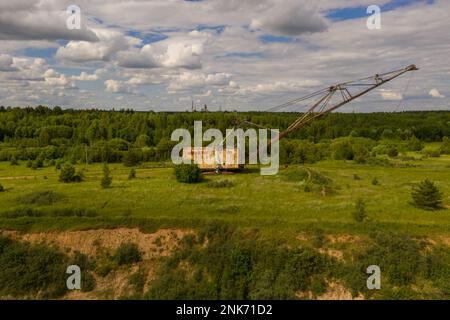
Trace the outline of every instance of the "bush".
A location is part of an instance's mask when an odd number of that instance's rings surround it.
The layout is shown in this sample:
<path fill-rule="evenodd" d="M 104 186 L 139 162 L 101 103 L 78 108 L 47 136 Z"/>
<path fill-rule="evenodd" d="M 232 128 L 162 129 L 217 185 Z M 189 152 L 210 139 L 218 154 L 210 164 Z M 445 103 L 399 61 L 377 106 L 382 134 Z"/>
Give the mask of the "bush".
<path fill-rule="evenodd" d="M 124 243 L 119 246 L 116 250 L 114 255 L 113 258 L 117 263 L 118 265 L 122 265 L 135 263 L 141 261 L 142 259 L 141 253 L 139 250 L 138 246 L 134 243 L 128 242 L 129 243 Z"/>
<path fill-rule="evenodd" d="M 375 177 L 374 177 L 371 182 L 373 184 L 371 185 L 375 185 L 374 186 L 379 184 L 379 182 L 377 178 Z"/>
<path fill-rule="evenodd" d="M 59 297 L 66 292 L 66 268 L 68 260 L 66 256 L 58 251 L 45 245 L 33 245 L 16 241 L 6 237 L 0 236 L 0 295 L 5 296 L 20 297 L 24 298 L 28 297 L 39 298 L 54 298 Z"/>
<path fill-rule="evenodd" d="M 0 192 L 4 192 L 5 189 L 4 188 L 2 184 L 0 184 Z"/>
<path fill-rule="evenodd" d="M 420 151 L 424 148 L 424 144 L 418 139 L 414 136 L 408 140 L 407 147 L 407 149 L 410 151 Z"/>
<path fill-rule="evenodd" d="M 10 164 L 11 166 L 15 166 L 19 164 L 17 158 L 14 156 L 12 156 L 10 160 Z"/>
<path fill-rule="evenodd" d="M 352 214 L 353 217 L 356 222 L 363 222 L 367 217 L 364 201 L 362 199 L 358 199 L 355 204 L 355 208 Z"/>
<path fill-rule="evenodd" d="M 44 165 L 44 155 L 41 153 L 33 162 L 31 168 L 35 170 L 35 169 L 40 168 L 42 168 Z"/>
<path fill-rule="evenodd" d="M 80 182 L 83 180 L 83 176 L 81 172 L 76 173 L 75 171 L 75 167 L 72 165 L 67 163 L 61 167 L 61 171 L 59 177 L 59 181 L 67 183 L 74 182 Z"/>
<path fill-rule="evenodd" d="M 440 207 L 442 202 L 442 194 L 439 190 L 434 183 L 426 179 L 413 188 L 412 195 L 413 201 L 416 206 L 420 208 L 427 209 L 436 209 Z"/>
<path fill-rule="evenodd" d="M 398 151 L 396 147 L 392 146 L 391 146 L 388 151 L 387 154 L 389 157 L 394 158 L 398 156 Z"/>
<path fill-rule="evenodd" d="M 97 216 L 97 212 L 93 209 L 77 208 L 55 208 L 39 209 L 26 206 L 20 207 L 9 210 L 0 214 L 1 217 L 12 219 L 23 217 L 42 217 L 46 216 L 51 217 L 93 217 Z"/>
<path fill-rule="evenodd" d="M 112 178 L 110 174 L 110 170 L 107 164 L 105 163 L 103 167 L 103 176 L 101 180 L 101 184 L 102 188 L 106 188 L 110 187 L 110 186 L 112 182 Z"/>
<path fill-rule="evenodd" d="M 41 191 L 39 192 L 33 192 L 26 195 L 20 197 L 16 199 L 17 202 L 21 204 L 25 204 L 46 205 L 51 205 L 57 202 L 62 200 L 64 198 L 63 195 L 52 191 Z"/>
<path fill-rule="evenodd" d="M 128 167 L 132 167 L 138 165 L 140 161 L 140 159 L 138 153 L 135 151 L 131 150 L 127 152 L 126 152 L 123 157 L 122 160 L 123 164 Z"/>
<path fill-rule="evenodd" d="M 202 181 L 202 176 L 201 171 L 197 164 L 181 164 L 174 167 L 174 171 L 177 181 L 184 183 L 196 183 Z"/>
<path fill-rule="evenodd" d="M 280 242 L 264 240 L 258 233 L 246 236 L 234 229 L 218 223 L 213 223 L 200 231 L 199 236 L 181 243 L 180 248 L 161 265 L 155 278 L 150 285 L 145 298 L 156 299 L 295 299 L 298 292 L 311 290 L 314 294 L 320 294 L 324 287 L 320 285 L 326 277 L 326 273 L 334 266 L 331 259 L 311 248 L 301 247 L 290 248 Z M 190 266 L 189 269 L 183 268 L 184 263 Z"/>
<path fill-rule="evenodd" d="M 136 172 L 135 168 L 132 168 L 130 171 L 128 178 L 129 180 L 137 178 L 136 177 Z"/>
<path fill-rule="evenodd" d="M 446 137 L 443 137 L 441 146 L 440 147 L 440 154 L 450 155 L 450 138 L 445 136 Z"/>

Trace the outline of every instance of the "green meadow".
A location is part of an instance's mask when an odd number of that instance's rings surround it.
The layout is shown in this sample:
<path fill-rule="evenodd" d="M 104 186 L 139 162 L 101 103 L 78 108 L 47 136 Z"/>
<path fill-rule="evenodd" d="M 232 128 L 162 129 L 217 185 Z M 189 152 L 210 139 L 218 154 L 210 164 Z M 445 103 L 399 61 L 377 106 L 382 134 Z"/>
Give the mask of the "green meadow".
<path fill-rule="evenodd" d="M 101 188 L 102 164 L 76 165 L 77 169 L 84 173 L 84 181 L 77 183 L 63 183 L 58 181 L 59 173 L 54 166 L 36 169 L 27 168 L 23 162 L 13 167 L 7 162 L 0 162 L 0 182 L 6 190 L 0 194 L 0 227 L 7 228 L 33 230 L 74 229 L 124 226 L 136 226 L 144 228 L 195 226 L 215 220 L 225 221 L 237 227 L 258 229 L 290 236 L 313 226 L 322 228 L 332 233 L 365 233 L 373 227 L 394 230 L 403 230 L 420 235 L 437 234 L 448 234 L 450 227 L 450 157 L 444 155 L 437 158 L 423 158 L 410 151 L 406 160 L 397 159 L 385 164 L 357 164 L 352 161 L 326 160 L 305 166 L 301 165 L 282 166 L 276 176 L 261 176 L 258 167 L 249 167 L 239 173 L 218 175 L 214 174 L 205 175 L 202 182 L 194 184 L 184 184 L 176 181 L 172 167 L 166 163 L 144 163 L 136 167 L 136 179 L 128 179 L 130 169 L 120 164 L 109 164 L 113 180 L 111 188 Z M 444 208 L 434 211 L 423 210 L 411 205 L 411 191 L 413 186 L 426 178 L 435 182 L 444 195 L 443 202 Z M 23 204 L 21 196 L 43 191 L 52 191 L 60 195 L 61 199 L 51 204 Z M 308 170 L 329 178 L 326 188 L 318 186 L 308 190 L 305 186 L 304 170 Z M 354 221 L 351 214 L 358 199 L 365 201 L 368 220 L 360 223 Z M 53 216 L 45 212 L 58 209 L 90 211 L 88 215 Z M 232 183 L 222 188 L 214 188 L 212 182 L 227 180 Z M 39 213 L 23 214 L 26 210 Z"/>

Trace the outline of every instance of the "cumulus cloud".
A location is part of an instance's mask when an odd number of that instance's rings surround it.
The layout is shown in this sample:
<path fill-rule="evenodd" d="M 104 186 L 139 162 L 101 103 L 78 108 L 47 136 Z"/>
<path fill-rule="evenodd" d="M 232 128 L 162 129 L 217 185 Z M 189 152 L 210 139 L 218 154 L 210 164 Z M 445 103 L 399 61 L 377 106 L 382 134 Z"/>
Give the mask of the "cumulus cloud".
<path fill-rule="evenodd" d="M 65 46 L 59 48 L 56 54 L 56 58 L 69 61 L 76 62 L 101 61 L 107 61 L 111 59 L 111 56 L 119 51 L 128 49 L 132 46 L 138 44 L 141 40 L 131 37 L 125 36 L 120 32 L 115 30 L 101 29 L 93 29 L 99 40 L 98 42 L 78 41 L 71 41 Z"/>
<path fill-rule="evenodd" d="M 269 10 L 256 18 L 252 19 L 250 27 L 254 29 L 261 29 L 264 31 L 284 35 L 295 36 L 307 33 L 321 32 L 327 30 L 327 25 L 326 20 L 322 17 L 318 11 L 308 7 L 306 4 L 298 1 L 284 1 L 275 4 L 272 10 Z"/>
<path fill-rule="evenodd" d="M 175 68 L 198 69 L 202 66 L 201 60 L 204 49 L 204 44 L 208 38 L 200 37 L 196 33 L 192 34 L 192 33 L 185 37 L 179 37 L 170 39 L 153 44 L 144 45 L 141 49 L 136 49 L 122 52 L 118 54 L 118 62 L 119 66 L 129 68 L 155 68 L 160 67 Z"/>
<path fill-rule="evenodd" d="M 223 86 L 228 84 L 230 79 L 232 75 L 227 73 L 214 73 L 208 74 L 189 72 L 184 72 L 179 74 L 172 77 L 170 84 L 167 88 L 171 91 L 175 91 L 196 88 L 201 88 L 207 86 Z"/>
<path fill-rule="evenodd" d="M 240 92 L 245 93 L 260 93 L 267 94 L 274 93 L 293 92 L 297 92 L 306 88 L 309 88 L 321 85 L 321 82 L 316 80 L 305 80 L 303 81 L 294 81 L 290 82 L 286 81 L 277 81 L 272 83 L 268 83 L 258 84 L 255 86 L 250 86 L 239 88 Z M 230 82 L 230 87 L 235 84 Z"/>
<path fill-rule="evenodd" d="M 107 92 L 116 93 L 129 93 L 130 91 L 130 89 L 125 85 L 123 81 L 113 80 L 114 79 L 109 79 L 104 82 L 105 86 Z"/>
<path fill-rule="evenodd" d="M 66 26 L 66 21 L 68 17 L 64 9 L 65 8 L 62 2 L 58 3 L 55 1 L 33 1 L 17 0 L 12 2 L 3 0 L 0 4 L 0 40 L 55 40 L 62 39 L 73 40 L 96 41 L 98 40 L 95 34 L 91 30 L 87 29 L 85 23 L 82 24 L 83 27 L 79 30 L 69 30 Z"/>
<path fill-rule="evenodd" d="M 45 83 L 46 84 L 53 87 L 73 87 L 74 85 L 71 78 L 70 78 L 63 74 L 59 74 L 59 73 L 52 69 L 48 69 L 43 75 Z"/>
<path fill-rule="evenodd" d="M 437 89 L 434 88 L 429 91 L 429 95 L 434 98 L 445 98 L 445 96 L 440 93 Z"/>
<path fill-rule="evenodd" d="M 13 66 L 13 59 L 10 55 L 4 54 L 0 54 L 0 71 L 6 72 L 17 71 L 18 69 Z"/>
<path fill-rule="evenodd" d="M 93 81 L 98 80 L 98 75 L 94 73 L 95 74 L 89 74 L 83 71 L 84 72 L 81 72 L 79 76 L 72 76 L 73 81 L 74 80 L 81 81 Z"/>
<path fill-rule="evenodd" d="M 398 101 L 403 99 L 403 95 L 402 94 L 391 90 L 381 89 L 380 88 L 380 93 L 383 100 L 394 101 Z"/>

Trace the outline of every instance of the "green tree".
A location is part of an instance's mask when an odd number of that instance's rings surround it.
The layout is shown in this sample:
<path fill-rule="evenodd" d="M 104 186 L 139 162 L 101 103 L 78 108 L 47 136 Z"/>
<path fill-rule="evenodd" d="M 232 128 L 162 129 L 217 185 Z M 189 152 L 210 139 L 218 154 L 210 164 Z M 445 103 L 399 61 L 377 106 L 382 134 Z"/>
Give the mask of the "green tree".
<path fill-rule="evenodd" d="M 174 171 L 176 178 L 179 182 L 188 183 L 193 183 L 200 182 L 202 179 L 201 171 L 197 164 L 182 164 L 174 166 Z"/>
<path fill-rule="evenodd" d="M 443 137 L 441 146 L 440 147 L 440 154 L 446 154 L 446 155 L 450 154 L 450 138 L 445 136 L 446 137 Z"/>
<path fill-rule="evenodd" d="M 61 171 L 59 177 L 59 181 L 62 182 L 66 183 L 75 182 L 81 182 L 83 179 L 83 175 L 80 173 L 76 173 L 75 168 L 74 166 L 68 163 L 66 163 L 61 167 Z"/>
<path fill-rule="evenodd" d="M 135 145 L 140 148 L 147 147 L 149 145 L 150 141 L 150 139 L 148 135 L 142 134 L 136 138 Z"/>
<path fill-rule="evenodd" d="M 139 156 L 137 152 L 133 150 L 129 150 L 129 151 L 125 153 L 122 159 L 123 164 L 128 167 L 132 167 L 137 165 L 140 161 Z"/>
<path fill-rule="evenodd" d="M 107 164 L 105 163 L 103 167 L 103 176 L 101 180 L 101 184 L 102 188 L 106 188 L 110 187 L 110 186 L 112 182 L 112 178 L 110 174 L 110 170 Z"/>
<path fill-rule="evenodd" d="M 442 194 L 434 183 L 430 180 L 426 179 L 413 188 L 412 193 L 412 198 L 416 206 L 425 209 L 431 210 L 436 209 L 440 207 L 442 202 Z"/>
<path fill-rule="evenodd" d="M 420 151 L 424 148 L 424 144 L 418 138 L 414 136 L 413 136 L 408 140 L 407 145 L 408 150 L 413 151 Z"/>

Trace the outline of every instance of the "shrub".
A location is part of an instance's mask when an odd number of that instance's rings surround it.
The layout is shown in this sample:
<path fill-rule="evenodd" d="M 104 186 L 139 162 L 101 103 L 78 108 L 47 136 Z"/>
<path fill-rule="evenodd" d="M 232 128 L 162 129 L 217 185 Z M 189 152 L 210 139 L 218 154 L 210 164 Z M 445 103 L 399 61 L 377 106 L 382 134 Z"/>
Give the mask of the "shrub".
<path fill-rule="evenodd" d="M 321 284 L 326 277 L 326 273 L 334 267 L 331 259 L 311 248 L 301 247 L 290 248 L 285 246 L 282 242 L 263 240 L 261 236 L 256 232 L 251 235 L 244 236 L 241 232 L 219 223 L 214 223 L 200 230 L 199 236 L 189 241 L 182 241 L 179 249 L 161 265 L 145 296 L 150 299 L 212 299 L 274 299 L 294 299 L 299 291 L 312 291 L 314 295 L 320 293 L 324 288 Z M 185 263 L 189 265 L 189 270 L 180 266 Z"/>
<path fill-rule="evenodd" d="M 14 156 L 12 156 L 10 160 L 10 164 L 11 166 L 15 166 L 19 164 L 17 158 Z"/>
<path fill-rule="evenodd" d="M 123 164 L 128 167 L 132 167 L 137 165 L 138 163 L 139 165 L 140 159 L 138 153 L 135 151 L 131 150 L 127 152 L 126 152 L 123 157 L 122 160 Z"/>
<path fill-rule="evenodd" d="M 27 169 L 28 168 L 32 168 L 33 162 L 31 159 L 29 159 L 26 164 Z"/>
<path fill-rule="evenodd" d="M 110 187 L 110 186 L 112 182 L 112 178 L 110 174 L 110 170 L 107 164 L 105 163 L 103 167 L 103 176 L 101 180 L 101 184 L 102 188 L 106 188 Z"/>
<path fill-rule="evenodd" d="M 20 197 L 16 199 L 17 202 L 21 204 L 26 204 L 47 205 L 51 205 L 55 203 L 56 202 L 60 201 L 64 198 L 63 195 L 52 191 L 40 191 L 38 192 L 33 192 Z"/>
<path fill-rule="evenodd" d="M 442 194 L 434 183 L 426 179 L 413 188 L 412 195 L 413 201 L 416 206 L 420 208 L 427 209 L 435 209 L 439 208 L 442 202 Z"/>
<path fill-rule="evenodd" d="M 185 183 L 196 183 L 201 181 L 202 180 L 202 176 L 201 171 L 197 164 L 182 164 L 174 166 L 174 171 L 177 181 Z"/>
<path fill-rule="evenodd" d="M 127 243 L 122 243 L 116 250 L 114 254 L 113 258 L 117 263 L 118 265 L 122 265 L 135 263 L 141 261 L 142 259 L 141 253 L 139 250 L 138 246 L 134 243 L 129 242 Z"/>
<path fill-rule="evenodd" d="M 68 163 L 61 167 L 61 171 L 59 177 L 59 181 L 67 183 L 74 182 L 81 182 L 83 179 L 83 174 L 79 172 L 77 174 L 74 166 Z"/>
<path fill-rule="evenodd" d="M 410 138 L 407 143 L 407 149 L 410 151 L 420 151 L 424 148 L 424 144 L 418 139 L 414 136 Z"/>
<path fill-rule="evenodd" d="M 317 248 L 321 248 L 323 245 L 325 241 L 325 234 L 323 230 L 319 228 L 314 228 L 312 231 L 311 238 L 311 242 L 313 246 Z"/>
<path fill-rule="evenodd" d="M 4 296 L 23 297 L 50 298 L 55 298 L 63 295 L 66 291 L 66 276 L 67 257 L 54 249 L 44 245 L 33 245 L 16 241 L 6 237 L 0 236 L 0 295 Z"/>
<path fill-rule="evenodd" d="M 364 201 L 362 199 L 358 199 L 355 204 L 355 207 L 353 213 L 352 211 L 352 215 L 355 221 L 358 222 L 363 222 L 367 217 Z"/>
<path fill-rule="evenodd" d="M 371 182 L 373 186 L 374 185 L 378 185 L 379 183 L 378 179 L 375 177 L 374 177 Z"/>
<path fill-rule="evenodd" d="M 41 153 L 33 162 L 31 168 L 33 169 L 42 168 L 44 165 L 44 155 Z"/>
<path fill-rule="evenodd" d="M 132 168 L 130 171 L 128 178 L 129 180 L 137 178 L 136 177 L 136 172 L 135 168 Z"/>
<path fill-rule="evenodd" d="M 0 192 L 4 192 L 5 189 L 4 188 L 2 184 L 0 184 Z"/>
<path fill-rule="evenodd" d="M 445 136 L 446 137 L 443 137 L 441 146 L 440 147 L 440 154 L 450 155 L 450 138 Z"/>
<path fill-rule="evenodd" d="M 398 151 L 396 147 L 395 146 L 391 146 L 388 151 L 387 154 L 389 157 L 394 158 L 398 156 Z"/>

